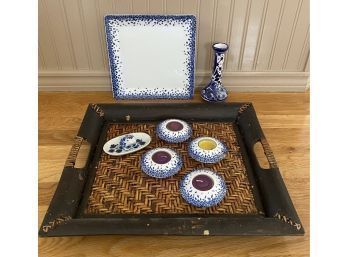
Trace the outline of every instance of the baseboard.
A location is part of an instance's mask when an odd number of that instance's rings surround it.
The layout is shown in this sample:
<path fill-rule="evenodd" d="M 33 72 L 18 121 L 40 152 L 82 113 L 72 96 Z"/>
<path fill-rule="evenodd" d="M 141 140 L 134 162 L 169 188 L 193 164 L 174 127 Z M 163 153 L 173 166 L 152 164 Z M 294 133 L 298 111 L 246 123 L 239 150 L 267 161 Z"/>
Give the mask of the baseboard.
<path fill-rule="evenodd" d="M 309 76 L 309 72 L 223 72 L 223 84 L 229 91 L 250 92 L 304 92 L 306 89 L 307 83 Z M 52 72 L 44 71 L 39 71 L 39 91 L 111 91 L 111 83 L 109 73 L 102 71 L 75 71 L 71 72 L 63 71 L 56 71 Z M 198 72 L 196 74 L 196 84 L 198 89 L 208 82 L 211 74 L 208 72 Z"/>

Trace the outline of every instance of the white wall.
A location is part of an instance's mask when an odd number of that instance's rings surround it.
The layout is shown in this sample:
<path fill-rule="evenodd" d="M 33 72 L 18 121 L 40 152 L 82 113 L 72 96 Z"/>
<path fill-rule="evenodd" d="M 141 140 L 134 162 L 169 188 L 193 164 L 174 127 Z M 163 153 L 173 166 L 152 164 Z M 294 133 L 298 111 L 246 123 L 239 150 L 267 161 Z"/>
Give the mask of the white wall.
<path fill-rule="evenodd" d="M 309 0 L 39 0 L 39 90 L 111 90 L 103 25 L 103 18 L 105 14 L 194 14 L 197 18 L 197 33 L 196 85 L 201 86 L 208 82 L 213 61 L 211 47 L 212 42 L 221 41 L 229 43 L 230 47 L 225 64 L 223 84 L 233 91 L 305 91 L 309 68 Z"/>

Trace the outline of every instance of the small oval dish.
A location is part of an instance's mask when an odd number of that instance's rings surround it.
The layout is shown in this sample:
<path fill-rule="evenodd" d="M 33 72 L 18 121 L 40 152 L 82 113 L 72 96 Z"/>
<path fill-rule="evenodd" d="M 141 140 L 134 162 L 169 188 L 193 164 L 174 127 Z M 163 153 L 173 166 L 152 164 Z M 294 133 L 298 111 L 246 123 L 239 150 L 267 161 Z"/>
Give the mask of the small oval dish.
<path fill-rule="evenodd" d="M 156 131 L 157 134 L 159 138 L 167 142 L 174 143 L 178 143 L 183 142 L 190 138 L 192 134 L 192 130 L 188 123 L 182 120 L 176 119 L 168 119 L 158 124 Z"/>
<path fill-rule="evenodd" d="M 144 148 L 151 142 L 151 137 L 147 134 L 142 132 L 138 132 L 136 133 L 132 133 L 119 136 L 115 138 L 113 138 L 104 144 L 103 148 L 104 152 L 110 155 L 115 156 L 119 156 L 135 152 Z"/>
<path fill-rule="evenodd" d="M 215 138 L 211 137 L 199 137 L 190 142 L 189 146 L 188 147 L 188 154 L 194 159 L 200 162 L 205 163 L 214 163 L 218 162 L 223 159 L 226 155 L 228 151 L 227 147 L 222 142 Z"/>
<path fill-rule="evenodd" d="M 147 152 L 142 156 L 141 161 L 141 168 L 143 172 L 152 177 L 159 178 L 164 178 L 169 177 L 177 173 L 181 168 L 183 163 L 181 158 L 176 152 L 171 149 L 167 148 L 156 148 Z"/>
<path fill-rule="evenodd" d="M 210 207 L 216 205 L 223 200 L 226 193 L 226 185 L 224 179 L 219 175 L 215 172 L 209 169 L 197 169 L 187 174 L 186 174 L 180 182 L 180 192 L 183 198 L 189 203 L 197 207 Z"/>

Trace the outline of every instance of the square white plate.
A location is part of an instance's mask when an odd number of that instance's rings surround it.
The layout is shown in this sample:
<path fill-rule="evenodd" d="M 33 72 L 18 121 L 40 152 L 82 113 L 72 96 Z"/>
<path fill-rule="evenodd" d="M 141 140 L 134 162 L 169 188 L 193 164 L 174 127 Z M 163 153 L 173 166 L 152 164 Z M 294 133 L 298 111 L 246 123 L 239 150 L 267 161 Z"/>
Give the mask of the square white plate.
<path fill-rule="evenodd" d="M 185 99 L 193 97 L 194 87 L 195 38 L 196 32 L 196 18 L 191 15 L 107 15 L 105 18 L 105 26 L 113 94 L 116 99 L 135 99 L 158 98 L 176 99 L 179 98 Z"/>

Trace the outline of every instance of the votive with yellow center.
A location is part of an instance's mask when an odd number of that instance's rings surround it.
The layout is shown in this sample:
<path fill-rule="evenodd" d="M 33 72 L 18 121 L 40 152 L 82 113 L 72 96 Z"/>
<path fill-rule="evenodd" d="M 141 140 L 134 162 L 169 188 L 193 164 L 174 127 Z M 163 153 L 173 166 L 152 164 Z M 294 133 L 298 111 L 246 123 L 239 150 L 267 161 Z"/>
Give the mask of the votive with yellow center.
<path fill-rule="evenodd" d="M 210 139 L 203 139 L 199 141 L 198 144 L 199 147 L 204 150 L 212 150 L 216 148 L 217 146 L 216 142 L 214 140 Z"/>

